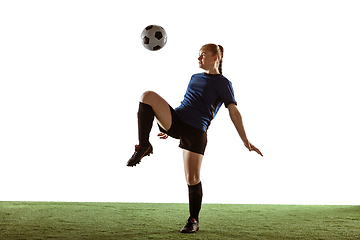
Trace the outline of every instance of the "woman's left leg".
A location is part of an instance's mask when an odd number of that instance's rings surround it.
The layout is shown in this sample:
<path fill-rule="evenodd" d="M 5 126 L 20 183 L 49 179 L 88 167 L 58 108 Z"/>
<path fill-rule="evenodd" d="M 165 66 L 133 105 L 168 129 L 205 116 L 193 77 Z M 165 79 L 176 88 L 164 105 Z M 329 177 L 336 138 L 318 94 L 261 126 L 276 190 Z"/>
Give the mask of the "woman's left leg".
<path fill-rule="evenodd" d="M 197 231 L 199 227 L 198 225 L 199 213 L 201 208 L 203 192 L 202 191 L 202 187 L 200 177 L 200 172 L 203 156 L 203 155 L 189 151 L 184 149 L 183 152 L 184 167 L 185 173 L 185 177 L 188 185 L 189 195 L 189 206 L 190 216 L 188 222 L 185 226 L 180 232 L 187 233 L 192 233 Z"/>
<path fill-rule="evenodd" d="M 203 156 L 202 154 L 195 153 L 188 150 L 183 149 L 183 157 L 184 165 L 185 177 L 188 185 L 191 186 L 198 184 L 200 181 L 200 172 Z"/>

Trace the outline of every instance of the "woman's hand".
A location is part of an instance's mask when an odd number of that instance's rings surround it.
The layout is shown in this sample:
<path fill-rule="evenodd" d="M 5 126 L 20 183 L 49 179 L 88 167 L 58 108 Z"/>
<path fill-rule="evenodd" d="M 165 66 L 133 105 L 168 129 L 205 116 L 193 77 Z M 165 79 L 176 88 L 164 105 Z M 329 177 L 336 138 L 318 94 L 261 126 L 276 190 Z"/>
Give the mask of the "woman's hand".
<path fill-rule="evenodd" d="M 248 142 L 244 144 L 247 149 L 248 147 L 249 151 L 254 151 L 258 153 L 259 155 L 263 156 L 259 149 L 258 149 L 248 141 Z"/>
<path fill-rule="evenodd" d="M 258 149 L 250 143 L 247 139 L 247 138 L 243 124 L 242 119 L 242 117 L 235 103 L 230 103 L 228 106 L 229 114 L 232 121 L 241 139 L 243 140 L 245 147 L 249 149 L 249 151 L 254 151 L 258 153 L 259 155 L 263 156 L 259 149 Z"/>
<path fill-rule="evenodd" d="M 162 133 L 162 132 L 157 135 L 160 139 L 167 139 L 168 137 L 168 135 L 164 133 Z"/>

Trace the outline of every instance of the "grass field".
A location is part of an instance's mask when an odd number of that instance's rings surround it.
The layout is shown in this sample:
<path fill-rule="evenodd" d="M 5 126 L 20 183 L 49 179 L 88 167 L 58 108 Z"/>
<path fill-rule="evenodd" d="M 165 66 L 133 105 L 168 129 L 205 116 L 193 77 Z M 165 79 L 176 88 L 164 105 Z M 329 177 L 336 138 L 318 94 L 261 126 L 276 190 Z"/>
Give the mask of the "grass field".
<path fill-rule="evenodd" d="M 188 204 L 125 203 L 75 203 L 53 202 L 0 202 L 0 239 L 49 239 L 53 238 L 66 239 L 360 239 L 360 206 L 324 206 L 302 205 L 239 205 L 203 204 L 200 216 L 200 230 L 194 234 L 182 234 L 178 231 L 185 225 L 188 215 Z"/>

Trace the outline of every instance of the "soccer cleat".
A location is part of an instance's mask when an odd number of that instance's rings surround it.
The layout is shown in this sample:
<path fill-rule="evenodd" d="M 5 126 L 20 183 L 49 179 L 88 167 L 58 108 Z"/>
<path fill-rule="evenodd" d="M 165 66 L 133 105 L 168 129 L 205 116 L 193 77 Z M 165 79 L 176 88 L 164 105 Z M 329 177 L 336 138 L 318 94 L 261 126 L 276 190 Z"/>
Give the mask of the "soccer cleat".
<path fill-rule="evenodd" d="M 187 224 L 179 231 L 182 233 L 194 233 L 199 230 L 199 226 L 198 221 L 197 221 L 193 218 L 189 218 Z"/>
<path fill-rule="evenodd" d="M 145 156 L 151 156 L 149 155 L 153 153 L 153 148 L 151 144 L 149 146 L 143 147 L 139 145 L 136 145 L 135 148 L 135 152 L 128 162 L 127 161 L 127 166 L 134 166 L 139 163 L 140 163 L 141 159 Z"/>

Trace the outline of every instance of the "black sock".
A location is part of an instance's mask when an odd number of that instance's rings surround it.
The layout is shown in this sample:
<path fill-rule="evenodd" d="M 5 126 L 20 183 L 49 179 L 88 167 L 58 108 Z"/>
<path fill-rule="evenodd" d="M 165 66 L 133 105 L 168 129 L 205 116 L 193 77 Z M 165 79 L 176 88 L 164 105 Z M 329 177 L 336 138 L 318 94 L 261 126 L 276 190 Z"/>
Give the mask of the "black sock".
<path fill-rule="evenodd" d="M 139 106 L 138 115 L 138 129 L 139 145 L 142 146 L 148 146 L 150 145 L 149 138 L 149 134 L 150 134 L 154 119 L 154 112 L 151 106 L 147 104 L 140 102 Z"/>
<path fill-rule="evenodd" d="M 197 222 L 198 221 L 200 209 L 201 209 L 202 199 L 203 194 L 202 189 L 202 185 L 200 181 L 198 184 L 192 186 L 188 185 L 189 195 L 189 202 L 190 218 L 194 218 Z"/>

